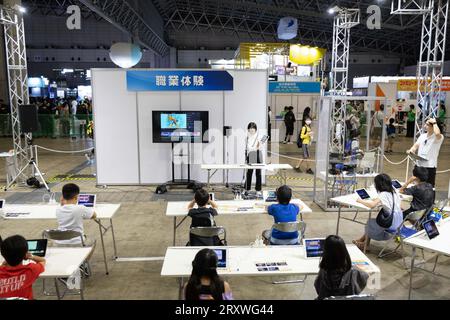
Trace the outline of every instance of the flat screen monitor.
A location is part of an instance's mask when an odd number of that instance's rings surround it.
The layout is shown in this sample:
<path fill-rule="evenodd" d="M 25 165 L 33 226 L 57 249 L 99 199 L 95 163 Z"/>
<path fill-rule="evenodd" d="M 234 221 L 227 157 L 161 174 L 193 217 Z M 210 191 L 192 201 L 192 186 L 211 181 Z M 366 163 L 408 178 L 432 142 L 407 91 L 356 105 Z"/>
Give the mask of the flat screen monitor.
<path fill-rule="evenodd" d="M 188 141 L 202 143 L 208 143 L 209 141 L 207 134 L 209 127 L 209 111 L 152 111 L 153 135 L 153 143 L 162 143 L 183 142 Z"/>

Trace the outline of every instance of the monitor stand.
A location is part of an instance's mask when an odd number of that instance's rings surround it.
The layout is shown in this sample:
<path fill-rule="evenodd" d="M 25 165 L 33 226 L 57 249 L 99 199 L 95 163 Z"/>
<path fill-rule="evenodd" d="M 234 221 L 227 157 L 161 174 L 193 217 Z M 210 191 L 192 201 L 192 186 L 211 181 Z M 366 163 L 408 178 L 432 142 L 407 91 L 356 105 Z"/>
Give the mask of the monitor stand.
<path fill-rule="evenodd" d="M 171 166 L 172 164 L 172 179 L 163 185 L 158 186 L 156 193 L 164 193 L 168 191 L 168 188 L 183 188 L 192 189 L 194 192 L 203 187 L 203 184 L 194 180 L 191 180 L 191 172 L 190 157 L 191 143 L 187 143 L 187 154 L 179 153 L 181 154 L 175 154 L 174 150 L 175 146 L 175 142 L 172 142 L 171 157 L 172 161 Z M 182 175 L 183 171 L 183 166 L 181 163 L 181 178 L 176 179 L 175 174 L 175 157 L 184 158 L 182 157 L 187 157 L 187 179 L 183 179 Z"/>

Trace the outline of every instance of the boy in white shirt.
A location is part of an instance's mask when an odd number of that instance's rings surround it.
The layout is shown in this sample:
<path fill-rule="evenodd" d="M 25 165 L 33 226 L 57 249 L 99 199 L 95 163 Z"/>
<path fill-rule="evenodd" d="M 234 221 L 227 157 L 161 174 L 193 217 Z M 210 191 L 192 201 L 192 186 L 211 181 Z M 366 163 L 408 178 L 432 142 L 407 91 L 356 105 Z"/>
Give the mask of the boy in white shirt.
<path fill-rule="evenodd" d="M 75 184 L 70 183 L 63 186 L 62 195 L 60 202 L 62 207 L 57 208 L 56 213 L 58 224 L 58 230 L 70 230 L 80 232 L 85 239 L 83 221 L 85 219 L 96 219 L 96 214 L 93 208 L 89 208 L 82 205 L 78 205 L 78 196 L 80 192 L 80 188 Z M 57 244 L 70 245 L 81 245 L 81 241 L 80 237 L 76 237 L 70 240 L 56 241 Z"/>

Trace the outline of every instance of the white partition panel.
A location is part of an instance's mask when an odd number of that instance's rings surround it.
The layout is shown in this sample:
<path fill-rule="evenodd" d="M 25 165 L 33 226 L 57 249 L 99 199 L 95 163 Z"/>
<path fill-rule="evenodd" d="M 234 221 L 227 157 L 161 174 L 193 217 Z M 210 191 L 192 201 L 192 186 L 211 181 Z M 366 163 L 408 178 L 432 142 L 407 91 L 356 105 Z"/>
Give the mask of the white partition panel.
<path fill-rule="evenodd" d="M 97 184 L 139 184 L 138 154 L 138 134 L 136 124 L 136 94 L 132 92 L 128 92 L 126 86 L 126 72 L 121 70 L 110 70 L 92 69 L 93 96 L 95 131 L 95 140 L 97 172 Z"/>
<path fill-rule="evenodd" d="M 164 183 L 171 179 L 171 144 L 163 143 L 153 143 L 152 128 L 152 111 L 161 110 L 173 111 L 180 110 L 180 92 L 138 92 L 138 116 L 139 122 L 138 122 L 140 141 L 139 146 L 141 183 L 145 184 L 154 183 Z"/>
<path fill-rule="evenodd" d="M 268 89 L 267 76 L 267 71 L 262 71 L 229 71 L 234 78 L 234 90 L 225 92 L 225 126 L 232 126 L 232 130 L 246 130 L 248 122 L 256 122 L 260 136 L 267 133 L 267 118 L 266 114 Z M 236 163 L 245 163 L 245 139 L 242 141 L 235 141 L 236 155 Z M 229 174 L 229 181 L 233 183 L 240 183 L 242 180 L 242 172 L 239 170 L 232 170 Z M 264 162 L 266 159 L 267 155 L 264 151 Z M 265 180 L 265 176 L 263 171 L 263 183 Z"/>
<path fill-rule="evenodd" d="M 223 129 L 224 95 L 222 91 L 216 91 L 212 92 L 181 92 L 181 100 L 182 110 L 190 111 L 209 111 L 209 131 L 210 144 L 197 144 L 198 148 L 192 145 L 191 152 L 191 159 L 193 164 L 191 167 L 191 174 L 196 180 L 203 181 L 207 181 L 207 171 L 201 169 L 200 167 L 203 162 L 209 164 L 216 163 L 220 164 L 223 163 Z M 212 183 L 223 183 L 223 176 L 222 172 L 218 172 L 211 180 Z"/>

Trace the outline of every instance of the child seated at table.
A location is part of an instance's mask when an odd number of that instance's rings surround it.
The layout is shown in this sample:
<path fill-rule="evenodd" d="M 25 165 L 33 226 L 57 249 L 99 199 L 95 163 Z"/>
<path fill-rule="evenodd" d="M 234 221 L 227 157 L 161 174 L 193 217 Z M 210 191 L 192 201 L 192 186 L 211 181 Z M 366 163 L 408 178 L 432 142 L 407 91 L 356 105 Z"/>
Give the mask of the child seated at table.
<path fill-rule="evenodd" d="M 63 186 L 62 191 L 62 196 L 60 200 L 61 206 L 57 208 L 56 213 L 58 224 L 58 230 L 70 230 L 80 232 L 83 236 L 85 240 L 85 245 L 89 245 L 84 234 L 84 230 L 83 219 L 96 219 L 96 214 L 93 208 L 89 208 L 82 205 L 78 205 L 78 196 L 80 193 L 80 188 L 76 184 L 70 183 Z M 81 245 L 81 240 L 79 236 L 71 239 L 55 241 L 58 245 Z"/>
<path fill-rule="evenodd" d="M 297 216 L 299 213 L 301 208 L 295 204 L 290 203 L 292 196 L 292 190 L 288 186 L 284 185 L 276 189 L 276 194 L 278 203 L 270 205 L 267 209 L 269 215 L 273 216 L 275 223 L 286 222 L 293 222 L 297 221 Z M 298 231 L 292 232 L 285 232 L 277 230 L 272 228 L 271 230 L 265 230 L 262 234 L 266 244 L 285 245 L 297 244 L 299 235 Z"/>
<path fill-rule="evenodd" d="M 192 263 L 193 269 L 189 280 L 184 289 L 184 296 L 185 300 L 233 300 L 231 289 L 228 283 L 221 278 L 217 273 L 218 258 L 215 252 L 210 249 L 201 249 L 196 255 Z"/>
<path fill-rule="evenodd" d="M 352 266 L 352 262 L 345 243 L 341 237 L 334 235 L 329 235 L 324 242 L 323 254 L 319 266 L 319 273 L 314 282 L 314 286 L 318 295 L 317 299 L 321 300 L 331 296 L 337 296 L 358 295 L 363 291 L 367 284 L 368 274 L 365 272 Z"/>
<path fill-rule="evenodd" d="M 216 225 L 213 217 L 218 215 L 217 210 L 217 204 L 211 200 L 207 191 L 203 189 L 200 189 L 195 192 L 194 199 L 188 204 L 188 216 L 192 219 L 191 223 L 190 228 L 201 227 L 211 227 Z M 205 245 L 220 245 L 218 237 L 213 239 L 191 235 L 190 236 L 190 246 Z M 194 206 L 197 205 L 197 208 Z"/>
<path fill-rule="evenodd" d="M 41 273 L 45 272 L 45 266 L 46 262 L 45 258 L 31 255 L 28 251 L 28 245 L 26 239 L 18 234 L 5 239 L 0 244 L 0 251 L 5 261 L 0 266 L 0 298 L 18 298 L 33 299 L 33 293 L 32 286 Z M 23 264 L 23 260 L 30 260 L 34 263 Z"/>

